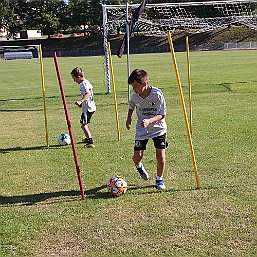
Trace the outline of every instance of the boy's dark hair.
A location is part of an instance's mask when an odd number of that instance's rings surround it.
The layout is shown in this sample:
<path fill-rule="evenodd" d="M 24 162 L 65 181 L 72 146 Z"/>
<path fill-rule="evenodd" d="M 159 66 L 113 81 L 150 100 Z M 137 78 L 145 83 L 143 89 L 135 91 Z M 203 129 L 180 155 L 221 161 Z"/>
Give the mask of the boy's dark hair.
<path fill-rule="evenodd" d="M 84 77 L 84 73 L 82 69 L 83 68 L 78 67 L 74 68 L 71 72 L 71 75 L 74 77 Z"/>
<path fill-rule="evenodd" d="M 128 84 L 131 84 L 136 81 L 137 82 L 141 84 L 144 82 L 148 75 L 146 71 L 138 69 L 135 69 L 130 75 L 128 79 Z"/>

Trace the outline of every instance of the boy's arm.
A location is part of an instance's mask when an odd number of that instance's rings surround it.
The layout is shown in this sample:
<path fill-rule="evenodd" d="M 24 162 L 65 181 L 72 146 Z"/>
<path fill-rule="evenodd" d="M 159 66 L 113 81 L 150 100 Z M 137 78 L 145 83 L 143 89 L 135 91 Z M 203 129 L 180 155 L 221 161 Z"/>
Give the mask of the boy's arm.
<path fill-rule="evenodd" d="M 126 124 L 126 128 L 129 130 L 131 126 L 132 122 L 132 116 L 134 109 L 128 109 L 127 119 Z"/>
<path fill-rule="evenodd" d="M 165 119 L 165 115 L 164 115 L 159 114 L 153 117 L 148 119 L 144 119 L 141 124 L 142 127 L 144 128 L 148 127 L 148 125 L 152 123 L 163 119 L 164 117 Z"/>
<path fill-rule="evenodd" d="M 84 97 L 80 100 L 79 100 L 74 103 L 80 107 L 82 107 L 82 103 L 88 99 L 91 95 L 91 92 L 90 91 L 86 93 Z"/>

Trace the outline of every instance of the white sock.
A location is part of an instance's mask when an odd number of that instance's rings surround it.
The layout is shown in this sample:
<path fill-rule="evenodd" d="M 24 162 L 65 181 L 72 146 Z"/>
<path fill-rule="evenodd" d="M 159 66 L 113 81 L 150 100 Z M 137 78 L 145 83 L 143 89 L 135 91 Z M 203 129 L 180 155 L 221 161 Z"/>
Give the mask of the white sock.
<path fill-rule="evenodd" d="M 142 167 L 142 162 L 141 161 L 135 166 L 138 168 Z"/>
<path fill-rule="evenodd" d="M 163 176 L 156 176 L 156 180 L 162 180 L 163 178 Z"/>

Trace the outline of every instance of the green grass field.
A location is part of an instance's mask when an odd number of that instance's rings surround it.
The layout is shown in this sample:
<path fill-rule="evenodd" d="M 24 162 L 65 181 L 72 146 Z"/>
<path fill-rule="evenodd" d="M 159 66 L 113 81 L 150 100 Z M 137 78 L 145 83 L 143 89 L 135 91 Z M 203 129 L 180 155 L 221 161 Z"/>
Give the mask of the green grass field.
<path fill-rule="evenodd" d="M 170 53 L 137 55 L 131 55 L 131 70 L 142 67 L 149 73 L 150 84 L 163 90 L 167 104 L 167 118 L 169 147 L 167 151 L 167 165 L 164 179 L 168 190 L 158 193 L 155 188 L 155 155 L 153 145 L 150 141 L 143 162 L 151 177 L 147 182 L 140 179 L 132 163 L 135 123 L 135 116 L 132 130 L 127 131 L 125 127 L 127 108 L 126 55 L 121 59 L 113 57 L 121 136 L 121 143 L 117 141 L 113 94 L 105 95 L 103 57 L 59 58 L 60 68 L 86 196 L 82 201 L 71 146 L 57 146 L 57 138 L 60 133 L 68 132 L 59 86 L 52 57 L 44 60 L 44 67 L 47 109 L 47 116 L 50 148 L 46 149 L 42 91 L 39 60 L 0 61 L 0 119 L 1 123 L 0 148 L 0 256 L 207 256 L 257 256 L 256 235 L 257 115 L 257 71 L 256 51 L 230 51 L 226 52 L 191 52 L 191 68 L 193 103 L 193 141 L 201 188 L 197 190 L 177 84 Z M 80 109 L 73 103 L 80 98 L 79 87 L 70 77 L 70 71 L 77 66 L 83 67 L 94 88 L 97 110 L 92 120 L 91 127 L 96 149 L 85 149 L 81 143 L 82 133 L 79 123 Z M 128 193 L 118 198 L 109 197 L 106 187 L 107 180 L 114 175 L 124 175 L 129 185 Z M 176 53 L 186 103 L 188 107 L 187 66 L 185 53 Z"/>

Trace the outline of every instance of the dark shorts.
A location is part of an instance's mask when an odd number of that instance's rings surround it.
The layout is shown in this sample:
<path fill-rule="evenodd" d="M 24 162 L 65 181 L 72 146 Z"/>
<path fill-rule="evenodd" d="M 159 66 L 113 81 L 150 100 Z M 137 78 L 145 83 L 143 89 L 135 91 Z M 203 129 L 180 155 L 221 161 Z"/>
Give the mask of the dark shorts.
<path fill-rule="evenodd" d="M 166 138 L 166 132 L 165 134 L 157 137 L 153 138 L 152 139 L 154 143 L 155 148 L 158 149 L 166 149 L 167 145 Z M 146 146 L 148 142 L 148 139 L 144 139 L 146 140 L 135 140 L 134 151 L 141 150 L 146 150 Z"/>
<path fill-rule="evenodd" d="M 87 111 L 87 113 L 82 113 L 80 121 L 81 124 L 85 125 L 90 123 L 91 118 L 94 113 L 95 112 L 91 112 Z"/>

